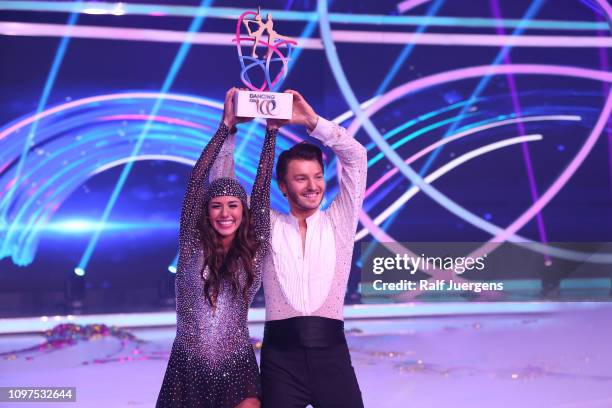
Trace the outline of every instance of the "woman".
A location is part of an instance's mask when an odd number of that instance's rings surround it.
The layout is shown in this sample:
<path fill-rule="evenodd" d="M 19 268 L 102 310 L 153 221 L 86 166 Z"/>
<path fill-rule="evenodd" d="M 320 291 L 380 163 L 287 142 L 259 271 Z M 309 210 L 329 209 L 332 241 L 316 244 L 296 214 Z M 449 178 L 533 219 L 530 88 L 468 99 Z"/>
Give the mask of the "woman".
<path fill-rule="evenodd" d="M 179 246 L 180 250 L 176 279 L 177 333 L 156 407 L 259 408 L 260 386 L 259 373 L 247 326 L 247 314 L 249 306 L 261 283 L 261 263 L 269 247 L 270 222 L 269 209 L 270 185 L 277 129 L 267 129 L 251 198 L 251 208 L 247 207 L 247 196 L 241 185 L 233 178 L 219 178 L 206 185 L 212 167 L 225 141 L 237 124 L 246 120 L 235 116 L 232 98 L 238 89 L 232 88 L 226 95 L 222 124 L 204 150 L 191 173 L 181 213 Z"/>

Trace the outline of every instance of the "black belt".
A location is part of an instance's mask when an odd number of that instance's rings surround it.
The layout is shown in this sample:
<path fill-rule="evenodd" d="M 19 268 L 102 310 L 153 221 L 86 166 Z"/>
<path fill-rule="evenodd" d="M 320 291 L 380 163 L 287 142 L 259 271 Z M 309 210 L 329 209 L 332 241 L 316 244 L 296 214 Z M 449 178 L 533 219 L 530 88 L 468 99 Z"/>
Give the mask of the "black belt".
<path fill-rule="evenodd" d="M 269 321 L 265 323 L 263 344 L 274 348 L 311 347 L 329 347 L 341 344 L 346 341 L 344 333 L 344 322 L 340 320 L 314 316 L 301 316 L 287 319 Z"/>

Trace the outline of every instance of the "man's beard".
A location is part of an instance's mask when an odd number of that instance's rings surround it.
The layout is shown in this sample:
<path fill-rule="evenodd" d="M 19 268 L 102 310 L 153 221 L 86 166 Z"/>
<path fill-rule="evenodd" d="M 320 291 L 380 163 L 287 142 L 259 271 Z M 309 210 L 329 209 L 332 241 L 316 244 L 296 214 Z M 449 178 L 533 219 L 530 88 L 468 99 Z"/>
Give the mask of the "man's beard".
<path fill-rule="evenodd" d="M 319 200 L 315 203 L 311 204 L 301 195 L 302 193 L 296 193 L 289 190 L 288 189 L 287 194 L 291 203 L 298 209 L 303 211 L 307 211 L 315 209 L 319 207 L 321 203 L 322 199 L 322 194 L 320 195 Z M 309 190 L 303 193 L 315 192 L 317 190 Z"/>

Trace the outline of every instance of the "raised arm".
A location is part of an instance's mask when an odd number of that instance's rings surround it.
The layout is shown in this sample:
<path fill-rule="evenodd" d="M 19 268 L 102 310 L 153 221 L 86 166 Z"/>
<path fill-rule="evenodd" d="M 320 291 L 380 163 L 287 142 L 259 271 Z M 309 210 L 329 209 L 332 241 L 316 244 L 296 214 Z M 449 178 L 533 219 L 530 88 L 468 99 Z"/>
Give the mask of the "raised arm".
<path fill-rule="evenodd" d="M 180 220 L 180 227 L 179 244 L 181 252 L 197 249 L 197 243 L 199 236 L 197 226 L 203 215 L 203 199 L 205 191 L 205 183 L 211 168 L 230 130 L 225 124 L 221 123 L 219 128 L 207 145 L 199 158 L 191 172 L 183 202 Z"/>
<path fill-rule="evenodd" d="M 248 122 L 253 118 L 238 117 L 235 113 L 233 101 L 235 94 L 239 88 L 232 88 L 227 92 L 224 107 L 224 112 L 223 121 L 231 130 L 229 135 L 226 139 L 216 160 L 211 170 L 209 177 L 210 182 L 221 177 L 226 177 L 235 178 L 235 167 L 234 156 L 236 133 L 236 124 Z M 247 88 L 241 88 L 243 91 Z"/>
<path fill-rule="evenodd" d="M 220 177 L 229 169 L 233 172 L 233 141 L 236 124 L 247 121 L 248 119 L 236 117 L 233 106 L 233 97 L 238 88 L 231 88 L 226 94 L 222 121 L 219 128 L 204 150 L 193 169 L 190 176 L 181 212 L 179 246 L 181 252 L 197 249 L 197 243 L 199 236 L 197 227 L 203 215 L 203 199 L 206 185 L 210 178 L 211 182 L 215 177 L 210 177 L 212 173 L 218 173 Z M 223 162 L 215 163 L 222 149 L 224 158 Z M 231 160 L 231 167 L 227 163 L 228 155 Z M 228 143 L 223 142 L 229 139 Z"/>
<path fill-rule="evenodd" d="M 365 192 L 367 173 L 367 152 L 364 146 L 348 135 L 345 129 L 333 123 L 318 116 L 301 94 L 293 90 L 284 91 L 293 94 L 293 106 L 292 119 L 288 121 L 279 121 L 281 125 L 288 123 L 296 124 L 305 126 L 309 134 L 319 140 L 325 145 L 331 148 L 337 157 L 342 168 L 339 192 L 329 208 L 330 213 L 335 222 L 343 227 L 342 229 L 354 235 L 357 224 L 359 212 L 361 209 Z"/>
<path fill-rule="evenodd" d="M 267 128 L 264 142 L 251 195 L 251 205 L 250 209 L 256 240 L 260 243 L 269 243 L 270 239 L 270 188 L 274 159 L 276 136 L 278 132 L 278 128 Z"/>
<path fill-rule="evenodd" d="M 221 149 L 213 165 L 209 174 L 209 182 L 211 182 L 218 178 L 225 177 L 235 178 L 235 170 L 234 155 L 236 132 L 234 127 L 225 140 Z"/>
<path fill-rule="evenodd" d="M 339 191 L 329 208 L 330 213 L 337 223 L 342 223 L 353 235 L 357 226 L 359 212 L 362 207 L 366 185 L 367 171 L 367 151 L 364 146 L 347 134 L 346 129 L 327 120 L 319 117 L 315 128 L 310 134 L 332 149 L 337 158 L 341 168 Z"/>

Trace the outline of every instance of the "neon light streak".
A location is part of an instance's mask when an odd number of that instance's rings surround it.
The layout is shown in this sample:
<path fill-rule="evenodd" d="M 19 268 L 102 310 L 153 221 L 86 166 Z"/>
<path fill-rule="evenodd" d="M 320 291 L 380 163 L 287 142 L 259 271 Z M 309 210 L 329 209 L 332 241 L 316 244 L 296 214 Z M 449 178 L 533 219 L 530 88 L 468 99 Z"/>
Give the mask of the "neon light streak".
<path fill-rule="evenodd" d="M 610 193 L 612 198 L 612 127 L 608 126 L 607 130 L 608 142 L 609 177 L 610 187 Z M 602 71 L 609 71 L 609 67 L 607 51 L 606 49 L 600 48 L 599 53 L 600 64 Z M 606 95 L 610 90 L 610 86 L 607 82 L 602 84 L 603 90 L 603 94 Z M 605 32 L 599 29 L 598 35 L 603 37 L 607 36 Z"/>
<path fill-rule="evenodd" d="M 549 115 L 547 116 L 538 116 L 515 118 L 491 123 L 468 129 L 464 131 L 440 140 L 425 148 L 404 161 L 408 165 L 424 156 L 439 147 L 458 139 L 486 130 L 511 124 L 541 121 L 581 121 L 581 117 L 572 115 Z M 365 199 L 369 196 L 385 182 L 399 171 L 398 168 L 393 168 L 370 186 L 365 193 Z"/>
<path fill-rule="evenodd" d="M 451 124 L 466 117 L 473 116 L 469 114 L 462 117 L 453 117 L 442 120 L 422 128 L 418 130 L 407 135 L 401 139 L 395 142 L 390 146 L 395 149 L 422 135 L 427 133 L 432 130 L 442 127 L 446 125 Z M 385 157 L 383 153 L 379 153 L 368 161 L 368 165 L 372 166 Z M 385 134 L 385 139 L 389 139 L 389 136 Z"/>
<path fill-rule="evenodd" d="M 330 34 L 335 42 L 369 44 L 415 44 L 449 46 L 477 46 L 498 47 L 502 46 L 548 48 L 552 47 L 569 48 L 612 48 L 612 39 L 608 37 L 586 36 L 551 36 L 541 35 L 499 36 L 495 34 L 425 33 L 404 33 L 372 31 L 335 30 Z M 71 37 L 76 38 L 101 39 L 120 41 L 160 42 L 165 43 L 181 43 L 189 36 L 187 32 L 171 30 L 105 27 L 103 26 L 77 26 L 71 32 Z M 54 37 L 63 36 L 67 28 L 61 24 L 24 23 L 0 22 L 0 35 L 48 37 Z M 199 44 L 229 46 L 235 46 L 232 42 L 234 34 L 218 33 L 195 33 L 191 39 L 191 44 Z M 323 46 L 319 38 L 298 39 L 297 47 L 306 49 L 321 50 Z"/>
<path fill-rule="evenodd" d="M 61 40 L 57 49 L 40 98 L 36 111 L 38 113 L 42 112 L 46 105 L 67 49 L 70 39 L 71 32 L 77 22 L 79 14 L 73 11 L 68 18 L 67 26 L 64 26 Z M 30 129 L 25 141 L 17 167 L 14 182 L 1 202 L 9 202 L 12 198 L 15 190 L 15 186 L 19 183 L 29 148 L 35 138 L 38 126 L 38 121 L 35 121 Z M 3 207 L 0 202 L 0 220 L 7 220 L 8 205 Z M 80 1 L 77 1 L 74 6 L 79 6 Z"/>
<path fill-rule="evenodd" d="M 533 167 L 528 145 L 523 142 L 521 149 L 526 169 L 532 201 L 537 201 L 538 197 L 537 185 L 535 179 Z M 514 77 L 512 74 L 506 74 L 506 78 L 509 88 L 515 115 L 518 117 L 522 116 L 522 111 Z M 547 233 L 544 224 L 542 213 L 538 212 L 536 215 L 536 221 L 541 242 L 548 243 Z M 501 22 L 502 18 L 498 0 L 490 0 L 493 15 L 496 21 Z M 519 135 L 523 135 L 526 133 L 522 122 L 517 123 Z M 511 64 L 509 53 L 504 53 L 503 62 L 508 65 Z M 505 35 L 504 27 L 499 26 L 495 28 L 498 35 Z M 546 265 L 550 265 L 552 262 L 549 256 L 546 253 L 544 256 Z"/>
<path fill-rule="evenodd" d="M 397 5 L 397 8 L 400 13 L 404 13 L 406 11 L 410 10 L 430 1 L 431 0 L 405 0 L 403 1 Z"/>
<path fill-rule="evenodd" d="M 120 222 L 108 223 L 98 227 L 98 222 L 81 219 L 71 219 L 73 220 L 60 221 L 37 227 L 37 230 L 43 232 L 52 232 L 55 234 L 73 234 L 88 233 L 99 227 L 105 230 L 115 230 L 113 231 L 141 229 L 143 230 L 158 229 L 176 229 L 179 223 L 173 222 L 162 223 L 158 222 L 154 224 L 147 222 Z M 15 231 L 20 231 L 27 228 L 25 225 L 15 225 Z M 0 231 L 7 228 L 0 227 Z"/>
<path fill-rule="evenodd" d="M 469 103 L 463 106 L 459 114 L 458 113 L 459 120 L 454 122 L 445 133 L 442 138 L 445 138 L 454 133 L 461 122 L 462 117 L 466 116 L 473 105 L 473 101 L 481 95 L 488 85 L 493 77 L 491 73 L 486 73 L 480 80 L 467 99 Z M 535 0 L 529 7 L 524 16 L 523 21 L 526 22 L 532 19 L 540 9 L 544 2 L 544 0 Z M 494 67 L 501 64 L 505 56 L 510 52 L 512 47 L 507 45 L 500 49 L 490 66 Z M 432 153 L 419 172 L 421 176 L 426 173 L 442 150 L 442 148 L 439 148 Z M 525 30 L 524 26 L 519 26 L 511 35 L 512 38 L 519 38 Z"/>
<path fill-rule="evenodd" d="M 388 87 L 405 61 L 410 55 L 417 43 L 411 42 L 405 46 L 387 74 L 375 92 L 375 96 L 378 96 L 385 92 Z M 444 0 L 436 0 L 432 6 L 428 9 L 426 19 L 423 23 L 417 27 L 416 34 L 422 34 L 430 24 L 432 16 L 438 13 L 439 10 L 444 3 Z"/>
<path fill-rule="evenodd" d="M 171 87 L 190 49 L 193 35 L 200 30 L 204 21 L 205 14 L 203 13 L 193 19 L 190 25 L 188 33 L 177 53 L 166 78 L 159 93 L 166 94 Z M 101 217 L 100 224 L 106 223 L 133 166 L 133 162 L 129 161 L 123 169 L 115 187 Z M 163 102 L 163 98 L 155 99 L 155 103 L 150 113 L 150 117 L 144 125 L 142 132 L 134 146 L 131 156 L 136 156 L 139 152 L 155 116 L 159 111 Z M 84 252 L 78 266 L 79 268 L 86 269 L 102 231 L 101 229 L 96 229 Z M 212 0 L 202 0 L 201 8 L 205 10 L 211 5 Z"/>
<path fill-rule="evenodd" d="M 0 132 L 0 140 L 4 138 L 37 120 L 71 109 L 86 105 L 109 101 L 127 99 L 160 99 L 177 101 L 202 105 L 222 110 L 223 104 L 216 101 L 194 96 L 174 94 L 165 94 L 154 92 L 134 92 L 130 93 L 121 93 L 101 95 L 85 98 L 73 101 L 50 108 L 44 111 L 21 120 Z M 303 139 L 285 128 L 281 128 L 279 132 L 295 142 L 301 142 Z M 265 126 L 264 120 L 259 122 Z"/>
<path fill-rule="evenodd" d="M 320 30 L 325 46 L 325 51 L 333 73 L 343 94 L 349 105 L 356 115 L 356 119 L 348 130 L 351 135 L 356 131 L 357 123 L 362 124 L 375 142 L 391 161 L 407 177 L 430 197 L 454 214 L 462 218 L 471 224 L 493 234 L 506 231 L 482 219 L 454 202 L 423 180 L 414 170 L 404 164 L 402 159 L 390 147 L 360 107 L 344 73 L 331 38 L 331 31 L 327 14 L 327 3 L 323 0 L 318 2 L 318 9 L 320 16 Z M 485 66 L 461 69 L 434 75 L 414 81 L 394 89 L 378 100 L 368 110 L 368 116 L 378 107 L 385 105 L 399 95 L 407 93 L 409 89 L 415 90 L 419 87 L 443 83 L 450 80 L 456 80 L 476 76 L 511 73 L 575 76 L 590 79 L 596 79 L 610 81 L 611 75 L 605 72 L 569 67 L 538 65 L 529 65 L 494 66 Z M 609 95 L 605 106 L 601 113 L 595 126 L 578 154 L 557 180 L 538 201 L 538 205 L 542 207 L 551 200 L 577 169 L 593 146 L 609 116 L 612 108 L 612 95 Z M 504 237 L 514 242 L 527 242 L 522 237 L 516 236 L 513 231 Z M 544 253 L 549 252 L 549 247 L 536 243 L 532 243 L 533 248 Z M 521 226 L 528 221 L 529 217 L 524 217 L 513 227 Z M 610 11 L 610 6 L 605 4 L 602 0 L 598 0 L 606 9 Z"/>
<path fill-rule="evenodd" d="M 189 17 L 205 14 L 210 18 L 221 18 L 235 20 L 245 10 L 236 8 L 214 7 L 206 10 L 202 10 L 195 6 L 95 2 L 95 9 L 90 3 L 81 4 L 77 10 L 82 12 L 86 10 L 113 15 L 143 15 L 169 17 L 167 16 Z M 363 24 L 401 26 L 420 26 L 427 17 L 423 16 L 397 16 L 362 14 L 329 13 L 329 21 L 338 24 Z M 70 12 L 75 5 L 69 1 L 2 1 L 2 8 L 6 10 L 19 10 L 39 12 Z M 528 22 L 527 28 L 545 30 L 590 30 L 607 29 L 607 25 L 601 22 L 581 21 L 537 20 Z M 443 17 L 439 16 L 431 18 L 430 25 L 448 27 L 477 27 L 492 28 L 496 27 L 496 22 L 492 19 L 487 18 Z M 282 10 L 270 10 L 274 16 L 275 20 L 296 21 L 318 21 L 318 15 L 314 12 L 306 12 Z M 414 0 L 412 5 L 407 1 L 399 4 L 403 7 L 399 13 L 404 13 L 410 9 L 429 0 Z M 513 19 L 507 19 L 503 21 L 504 28 L 515 28 L 521 25 L 521 20 Z"/>
<path fill-rule="evenodd" d="M 445 174 L 464 163 L 479 156 L 504 147 L 520 143 L 534 141 L 543 139 L 541 135 L 530 135 L 526 136 L 521 136 L 496 142 L 473 150 L 455 159 L 444 165 L 423 179 L 430 184 Z M 419 192 L 419 188 L 413 186 L 378 216 L 374 220 L 375 225 L 379 225 L 388 217 L 399 209 L 410 199 Z M 367 234 L 367 230 L 363 229 L 356 237 L 355 240 L 361 239 Z"/>
<path fill-rule="evenodd" d="M 405 46 L 387 74 L 375 92 L 375 96 L 379 96 L 385 92 L 399 70 L 404 64 L 414 49 L 416 45 L 415 43 L 410 43 Z M 419 34 L 425 32 L 433 16 L 438 13 L 439 10 L 444 3 L 444 0 L 437 0 L 428 8 L 427 15 L 428 19 L 421 25 L 417 28 L 416 33 Z M 361 259 L 367 258 L 374 249 L 374 243 L 372 243 L 362 253 Z M 390 216 L 383 227 L 385 229 L 394 221 L 395 215 Z M 416 4 L 406 6 L 409 9 L 416 6 Z M 401 11 L 403 6 L 401 4 L 397 6 Z M 420 5 L 424 2 L 422 0 L 418 0 Z"/>
<path fill-rule="evenodd" d="M 150 117 L 152 121 L 157 122 L 194 128 L 204 130 L 211 130 L 211 128 L 207 126 L 201 125 L 194 122 L 189 121 L 171 117 L 161 116 Z M 115 115 L 100 117 L 99 120 L 102 121 L 113 121 L 128 120 L 139 121 L 146 120 L 150 115 L 138 114 L 121 114 L 119 115 Z"/>
<path fill-rule="evenodd" d="M 36 165 L 26 165 L 29 179 L 37 183 L 36 197 L 29 195 L 29 188 L 22 183 L 19 195 L 22 199 L 19 204 L 12 202 L 12 210 L 18 211 L 17 218 L 13 216 L 12 225 L 20 225 L 26 217 L 37 225 L 27 222 L 28 232 L 20 231 L 18 235 L 13 233 L 8 236 L 2 231 L 2 242 L 6 238 L 11 248 L 0 257 L 11 255 L 15 264 L 26 265 L 32 261 L 37 236 L 59 206 L 75 188 L 92 174 L 101 163 L 124 158 L 129 153 L 140 130 L 132 131 L 143 124 L 125 124 L 126 133 L 117 140 L 119 144 L 107 143 L 113 136 L 117 136 L 116 129 L 97 119 L 123 111 L 124 100 L 130 106 L 142 104 L 141 100 L 131 100 L 123 94 L 94 98 L 108 100 L 112 103 L 97 103 L 93 106 L 80 106 L 85 113 L 76 115 L 69 110 L 64 114 L 68 119 L 59 121 L 53 128 L 60 132 L 72 132 L 71 126 L 77 126 L 80 120 L 94 124 L 99 122 L 103 132 L 93 129 L 87 138 L 71 137 L 69 141 L 58 139 L 51 142 L 48 152 L 36 160 Z M 157 121 L 146 140 L 149 142 L 147 155 L 159 153 L 154 159 L 169 160 L 164 154 L 169 153 L 195 160 L 201 151 L 201 134 L 189 128 L 183 127 L 178 128 L 179 136 L 175 141 L 176 132 L 170 137 L 165 134 L 170 126 Z M 197 106 L 189 109 L 197 109 L 197 116 L 204 120 L 204 125 L 216 126 L 218 115 L 211 115 L 214 109 L 202 109 Z M 65 171 L 63 162 L 72 164 L 73 160 L 79 160 L 85 150 L 89 160 Z M 64 112 L 62 108 L 72 107 L 76 109 L 86 101 L 75 101 L 60 108 L 56 107 L 49 109 L 60 115 Z M 56 135 L 49 129 L 42 129 L 40 143 L 45 143 Z M 19 125 L 25 125 L 33 119 L 30 117 L 11 125 L 12 131 L 19 132 Z M 49 182 L 49 175 L 61 174 L 61 178 Z M 239 171 L 239 175 L 244 181 L 252 175 Z M 19 135 L 13 135 L 15 140 L 8 140 L 9 145 L 19 139 Z M 10 155 L 18 156 L 16 149 L 12 147 Z M 176 97 L 170 96 L 166 99 L 188 99 L 180 96 Z M 189 106 L 199 102 L 191 100 L 185 104 Z M 287 140 L 280 139 L 281 144 L 288 145 Z M 10 178 L 4 178 L 5 185 L 10 182 Z M 36 158 L 39 154 L 27 156 Z M 177 148 L 167 149 L 168 145 Z M 11 138 L 11 133 L 4 136 Z M 276 203 L 283 208 L 283 203 Z M 102 114 L 96 117 L 98 111 Z M 155 99 L 153 94 L 148 96 Z M 214 123 L 210 118 L 215 117 Z M 29 215 L 36 209 L 35 214 Z"/>
<path fill-rule="evenodd" d="M 169 272 L 174 273 L 178 272 L 177 271 L 178 262 L 179 254 L 177 253 L 175 257 L 171 263 L 168 267 Z"/>

